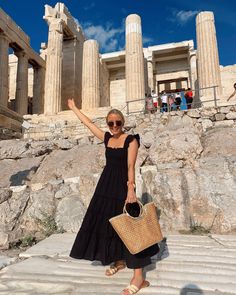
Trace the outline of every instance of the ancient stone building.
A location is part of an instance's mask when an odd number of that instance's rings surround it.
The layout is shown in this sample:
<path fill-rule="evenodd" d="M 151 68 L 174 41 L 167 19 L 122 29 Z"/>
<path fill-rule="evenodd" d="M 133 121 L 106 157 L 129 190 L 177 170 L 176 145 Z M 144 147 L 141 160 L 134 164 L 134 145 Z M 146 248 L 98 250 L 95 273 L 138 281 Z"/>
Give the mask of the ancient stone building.
<path fill-rule="evenodd" d="M 128 102 L 130 107 L 142 109 L 145 93 L 149 93 L 153 90 L 159 94 L 162 90 L 173 92 L 184 90 L 190 87 L 194 90 L 195 98 L 203 101 L 213 97 L 215 93 L 223 101 L 230 91 L 228 81 L 233 81 L 236 77 L 235 67 L 220 67 L 219 62 L 214 16 L 212 12 L 200 12 L 196 19 L 197 48 L 195 48 L 193 40 L 151 46 L 144 48 L 142 40 L 142 25 L 141 18 L 135 14 L 127 16 L 125 34 L 126 39 L 125 50 L 111 53 L 100 54 L 98 42 L 94 40 L 86 40 L 81 28 L 63 3 L 57 3 L 54 8 L 46 4 L 44 18 L 48 25 L 48 42 L 43 44 L 39 55 L 30 46 L 30 39 L 5 12 L 0 9 L 0 120 L 8 127 L 21 124 L 22 116 L 29 113 L 50 115 L 54 115 L 67 109 L 67 97 L 73 97 L 80 108 L 87 110 L 110 106 L 123 108 Z"/>

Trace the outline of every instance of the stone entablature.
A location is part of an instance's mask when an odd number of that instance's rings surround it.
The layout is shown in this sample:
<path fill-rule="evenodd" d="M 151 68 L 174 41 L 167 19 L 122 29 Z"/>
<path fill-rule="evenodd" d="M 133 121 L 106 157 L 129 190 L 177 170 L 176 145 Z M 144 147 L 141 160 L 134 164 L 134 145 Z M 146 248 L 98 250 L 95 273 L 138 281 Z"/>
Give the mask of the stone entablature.
<path fill-rule="evenodd" d="M 14 102 L 14 106 L 13 111 L 22 116 L 28 113 L 28 99 L 29 95 L 28 86 L 28 73 L 29 65 L 31 65 L 34 71 L 33 94 L 34 113 L 39 113 L 43 111 L 44 80 L 45 62 L 30 46 L 30 42 L 29 38 L 4 11 L 0 9 L 0 108 L 3 110 L 11 107 L 9 100 L 9 48 L 12 48 L 17 59 L 17 67 L 15 79 L 16 82 Z M 4 111 L 5 115 L 12 113 L 10 112 Z M 7 116 L 3 121 L 8 122 Z M 5 127 L 8 127 L 7 122 Z"/>

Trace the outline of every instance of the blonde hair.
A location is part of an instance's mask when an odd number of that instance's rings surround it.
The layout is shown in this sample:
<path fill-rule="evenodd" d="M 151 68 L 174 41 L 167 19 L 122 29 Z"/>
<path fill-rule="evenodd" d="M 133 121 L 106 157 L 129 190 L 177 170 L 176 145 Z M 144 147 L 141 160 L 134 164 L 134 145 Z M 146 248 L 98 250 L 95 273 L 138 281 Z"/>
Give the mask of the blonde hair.
<path fill-rule="evenodd" d="M 113 109 L 109 111 L 106 117 L 106 123 L 108 123 L 108 119 L 109 115 L 114 114 L 119 115 L 121 117 L 122 125 L 124 125 L 125 121 L 125 119 L 123 113 L 117 109 Z"/>

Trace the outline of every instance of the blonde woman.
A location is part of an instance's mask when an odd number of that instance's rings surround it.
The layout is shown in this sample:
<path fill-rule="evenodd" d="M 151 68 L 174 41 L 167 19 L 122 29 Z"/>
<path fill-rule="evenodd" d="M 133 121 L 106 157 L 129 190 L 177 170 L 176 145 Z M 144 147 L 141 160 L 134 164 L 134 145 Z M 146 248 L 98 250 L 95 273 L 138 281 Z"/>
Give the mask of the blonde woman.
<path fill-rule="evenodd" d="M 135 191 L 135 164 L 137 156 L 139 144 L 139 135 L 126 135 L 123 130 L 124 122 L 124 116 L 119 110 L 113 109 L 107 115 L 106 122 L 110 132 L 105 132 L 99 128 L 85 115 L 77 108 L 73 99 L 68 99 L 68 107 L 73 111 L 84 125 L 88 127 L 93 134 L 105 144 L 106 164 L 96 187 L 83 221 L 70 253 L 70 256 L 77 259 L 95 260 L 99 261 L 104 265 L 111 265 L 106 271 L 105 275 L 110 276 L 114 275 L 126 267 L 133 269 L 134 273 L 129 285 L 122 291 L 123 295 L 135 294 L 142 288 L 149 286 L 149 282 L 144 279 L 143 272 L 143 267 L 151 263 L 150 257 L 158 252 L 158 245 L 153 246 L 135 255 L 131 255 L 109 223 L 109 219 L 123 212 L 123 207 L 126 202 L 128 207 L 135 212 L 137 212 L 137 199 Z"/>

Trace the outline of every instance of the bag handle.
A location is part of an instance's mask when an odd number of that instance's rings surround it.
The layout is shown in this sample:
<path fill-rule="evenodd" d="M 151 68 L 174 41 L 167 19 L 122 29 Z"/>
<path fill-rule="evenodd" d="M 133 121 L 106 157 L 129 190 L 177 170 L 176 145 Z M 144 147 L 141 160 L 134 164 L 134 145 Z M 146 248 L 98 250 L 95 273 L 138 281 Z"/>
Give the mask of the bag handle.
<path fill-rule="evenodd" d="M 137 219 L 143 216 L 144 210 L 143 205 L 138 199 L 137 202 L 138 203 L 140 208 L 140 212 L 138 217 L 134 217 L 130 215 L 127 211 L 126 207 L 127 203 L 126 202 L 123 208 L 123 213 L 134 219 Z"/>

